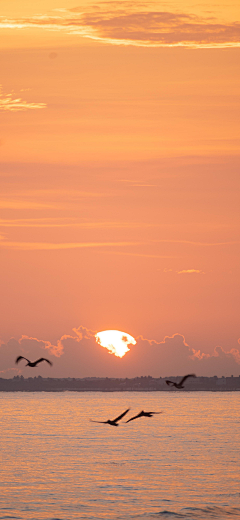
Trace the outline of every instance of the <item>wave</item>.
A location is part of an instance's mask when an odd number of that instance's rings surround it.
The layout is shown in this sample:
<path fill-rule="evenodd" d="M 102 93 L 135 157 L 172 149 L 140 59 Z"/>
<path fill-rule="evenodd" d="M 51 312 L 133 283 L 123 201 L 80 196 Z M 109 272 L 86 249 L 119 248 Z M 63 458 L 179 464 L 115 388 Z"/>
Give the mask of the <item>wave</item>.
<path fill-rule="evenodd" d="M 219 507 L 215 506 L 213 507 L 206 507 L 202 508 L 192 507 L 187 507 L 180 510 L 179 512 L 169 511 L 166 510 L 151 514 L 148 518 L 169 518 L 180 519 L 185 520 L 183 519 L 189 520 L 194 519 L 200 520 L 213 519 L 224 520 L 231 517 L 236 517 L 240 518 L 240 508 Z"/>

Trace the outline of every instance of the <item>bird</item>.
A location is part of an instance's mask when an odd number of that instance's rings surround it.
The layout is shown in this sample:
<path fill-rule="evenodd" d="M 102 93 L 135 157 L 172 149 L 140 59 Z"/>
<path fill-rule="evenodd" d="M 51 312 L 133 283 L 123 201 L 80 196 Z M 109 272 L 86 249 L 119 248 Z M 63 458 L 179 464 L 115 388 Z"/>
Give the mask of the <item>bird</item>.
<path fill-rule="evenodd" d="M 135 419 L 142 417 L 151 417 L 155 414 L 160 414 L 164 412 L 144 412 L 143 409 L 140 413 L 135 416 L 131 417 L 128 421 L 125 422 L 127 423 Z"/>
<path fill-rule="evenodd" d="M 124 417 L 128 412 L 131 409 L 128 409 L 126 410 L 119 416 L 112 420 L 102 421 L 98 421 L 92 420 L 90 419 L 91 422 L 101 423 L 106 424 L 108 424 L 112 426 L 119 426 L 118 421 Z"/>
<path fill-rule="evenodd" d="M 18 363 L 21 359 L 25 359 L 27 362 L 28 363 L 24 366 L 35 367 L 40 363 L 40 362 L 45 361 L 52 366 L 52 362 L 45 358 L 40 358 L 37 360 L 33 362 L 32 362 L 26 358 L 22 356 L 18 356 L 15 362 L 17 365 Z"/>
<path fill-rule="evenodd" d="M 179 382 L 179 383 L 174 382 L 169 380 L 166 380 L 166 384 L 173 387 L 173 386 L 177 388 L 177 389 L 181 389 L 184 388 L 183 384 L 187 378 L 192 377 L 196 377 L 196 375 L 194 374 L 187 374 L 189 375 L 185 375 Z"/>

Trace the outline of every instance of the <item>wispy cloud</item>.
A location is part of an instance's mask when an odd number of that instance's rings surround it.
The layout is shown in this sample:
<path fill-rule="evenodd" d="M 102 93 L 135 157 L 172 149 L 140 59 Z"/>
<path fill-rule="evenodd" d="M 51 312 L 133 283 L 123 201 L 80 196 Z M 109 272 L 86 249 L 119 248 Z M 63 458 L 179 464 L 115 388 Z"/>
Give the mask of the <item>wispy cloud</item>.
<path fill-rule="evenodd" d="M 65 243 L 31 242 L 19 242 L 1 241 L 0 246 L 5 249 L 24 250 L 50 250 L 73 249 L 100 248 L 111 247 L 122 247 L 142 245 L 142 242 L 96 242 L 81 242 Z"/>
<path fill-rule="evenodd" d="M 44 209 L 48 208 L 55 209 L 59 209 L 68 207 L 72 208 L 73 203 L 78 204 L 80 199 L 87 199 L 98 198 L 108 196 L 104 193 L 100 193 L 76 190 L 69 190 L 67 189 L 63 190 L 57 189 L 45 189 L 17 191 L 12 191 L 10 196 L 6 193 L 1 193 L 0 208 L 3 209 Z"/>
<path fill-rule="evenodd" d="M 187 270 L 183 270 L 176 272 L 179 274 L 205 274 L 202 270 L 190 269 L 185 269 Z"/>
<path fill-rule="evenodd" d="M 179 258 L 179 256 L 167 255 L 150 254 L 140 253 L 136 253 L 121 251 L 109 251 L 106 253 L 111 254 L 120 255 L 138 257 L 152 258 L 163 259 L 170 259 Z"/>
<path fill-rule="evenodd" d="M 163 239 L 158 239 L 160 240 L 154 240 L 154 242 L 159 243 L 164 243 L 183 244 L 195 246 L 199 246 L 208 247 L 217 246 L 236 245 L 240 244 L 240 241 L 233 241 L 213 242 L 199 242 L 187 240 L 164 239 Z"/>
<path fill-rule="evenodd" d="M 62 228 L 69 227 L 87 229 L 140 229 L 144 228 L 155 227 L 155 223 L 154 225 L 144 223 L 118 222 L 112 221 L 114 222 L 80 222 L 73 218 L 49 218 L 36 218 L 4 219 L 0 219 L 0 227 L 14 227 L 53 228 L 58 227 Z M 0 206 L 1 208 L 1 201 Z"/>
<path fill-rule="evenodd" d="M 46 103 L 28 102 L 24 100 L 21 98 L 16 98 L 13 93 L 7 94 L 3 93 L 1 85 L 0 86 L 0 111 L 12 111 L 10 112 L 24 111 L 34 109 L 39 109 L 46 108 Z"/>
<path fill-rule="evenodd" d="M 62 206 L 56 204 L 33 201 L 23 200 L 5 199 L 7 200 L 0 200 L 0 209 L 35 209 L 33 210 L 40 209 L 47 209 L 45 208 L 52 209 L 60 209 L 61 207 Z"/>
<path fill-rule="evenodd" d="M 165 11 L 153 10 L 146 4 L 138 4 L 138 12 L 130 2 L 123 3 L 118 1 L 108 3 L 104 2 L 88 8 L 83 12 L 83 8 L 61 9 L 53 11 L 51 16 L 39 15 L 29 18 L 10 19 L 0 18 L 0 28 L 21 29 L 35 27 L 46 30 L 63 31 L 73 34 L 77 34 L 87 38 L 112 44 L 158 47 L 170 47 L 179 46 L 195 48 L 201 48 L 216 47 L 220 48 L 240 46 L 240 22 L 221 22 L 213 18 L 196 16 L 190 13 Z"/>

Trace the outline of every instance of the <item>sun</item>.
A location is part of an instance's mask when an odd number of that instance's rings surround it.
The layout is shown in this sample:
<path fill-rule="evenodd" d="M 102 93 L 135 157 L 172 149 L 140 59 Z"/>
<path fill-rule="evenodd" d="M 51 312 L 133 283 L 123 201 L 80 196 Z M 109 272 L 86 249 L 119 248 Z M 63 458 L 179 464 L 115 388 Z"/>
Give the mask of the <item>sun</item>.
<path fill-rule="evenodd" d="M 136 345 L 136 340 L 132 336 L 127 333 L 116 330 L 105 330 L 107 331 L 98 332 L 95 336 L 97 343 L 103 347 L 108 349 L 110 354 L 111 353 L 118 357 L 122 358 L 129 350 L 128 345 Z"/>

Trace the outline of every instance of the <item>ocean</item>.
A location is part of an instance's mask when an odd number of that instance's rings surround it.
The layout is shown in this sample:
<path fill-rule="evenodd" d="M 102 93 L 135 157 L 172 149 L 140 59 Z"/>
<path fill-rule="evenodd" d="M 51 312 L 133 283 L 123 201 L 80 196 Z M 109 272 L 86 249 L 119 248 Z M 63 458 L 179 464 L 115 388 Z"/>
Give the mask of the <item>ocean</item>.
<path fill-rule="evenodd" d="M 0 393 L 1 426 L 0 437 L 1 448 L 0 519 L 47 520 L 104 519 L 108 520 L 213 519 L 240 519 L 240 440 L 239 429 L 240 393 L 236 392 L 139 392 L 103 393 L 99 392 L 25 393 Z M 102 421 L 115 418 L 128 408 L 129 412 L 119 423 L 119 427 L 90 422 L 90 419 Z M 141 411 L 163 411 L 163 413 L 149 418 L 143 417 L 126 424 L 127 419 Z"/>

